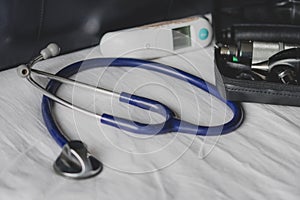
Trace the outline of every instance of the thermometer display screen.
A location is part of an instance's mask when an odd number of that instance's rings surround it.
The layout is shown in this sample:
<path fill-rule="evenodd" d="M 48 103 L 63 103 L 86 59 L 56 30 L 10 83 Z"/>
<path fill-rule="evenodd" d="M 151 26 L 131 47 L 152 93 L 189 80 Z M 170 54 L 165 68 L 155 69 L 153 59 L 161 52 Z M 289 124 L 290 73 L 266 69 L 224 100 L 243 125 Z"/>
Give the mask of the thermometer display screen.
<path fill-rule="evenodd" d="M 188 47 L 192 46 L 191 45 L 191 33 L 190 26 L 184 26 L 186 27 L 175 28 L 177 29 L 172 29 L 173 45 L 173 49 L 176 50 Z"/>

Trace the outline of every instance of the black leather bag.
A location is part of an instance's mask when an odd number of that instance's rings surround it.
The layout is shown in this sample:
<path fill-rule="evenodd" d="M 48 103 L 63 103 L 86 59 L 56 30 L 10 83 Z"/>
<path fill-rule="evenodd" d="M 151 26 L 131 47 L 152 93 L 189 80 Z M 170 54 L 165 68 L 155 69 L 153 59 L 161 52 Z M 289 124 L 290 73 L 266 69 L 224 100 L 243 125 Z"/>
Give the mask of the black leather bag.
<path fill-rule="evenodd" d="M 217 44 L 234 44 L 240 41 L 255 41 L 281 43 L 300 45 L 300 1 L 278 0 L 260 0 L 248 1 L 226 0 L 214 0 L 214 6 L 213 19 L 215 26 L 216 40 Z M 240 66 L 234 65 L 236 68 L 224 61 L 220 51 L 217 47 L 215 53 L 217 85 L 223 96 L 234 101 L 253 102 L 286 105 L 300 106 L 300 85 L 285 84 L 274 81 L 267 81 L 261 80 L 242 74 L 243 70 Z M 300 69 L 300 65 L 298 64 L 295 68 Z M 295 56 L 300 58 L 300 54 Z"/>
<path fill-rule="evenodd" d="M 102 35 L 106 32 L 160 21 L 174 19 L 199 14 L 203 14 L 211 12 L 211 6 L 212 2 L 209 0 L 149 0 L 145 1 L 133 0 L 36 0 L 28 0 L 24 1 L 18 0 L 0 0 L 0 70 L 14 67 L 18 64 L 26 62 L 39 53 L 39 50 L 51 42 L 57 43 L 62 49 L 62 53 L 66 53 L 98 44 Z"/>

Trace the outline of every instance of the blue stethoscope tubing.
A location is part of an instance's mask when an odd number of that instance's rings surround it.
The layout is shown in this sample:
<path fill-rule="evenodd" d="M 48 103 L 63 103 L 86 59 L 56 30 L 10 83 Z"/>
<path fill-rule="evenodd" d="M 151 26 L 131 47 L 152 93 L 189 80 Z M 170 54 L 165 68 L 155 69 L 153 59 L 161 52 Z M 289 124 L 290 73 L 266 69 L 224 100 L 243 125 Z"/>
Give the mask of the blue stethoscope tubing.
<path fill-rule="evenodd" d="M 138 67 L 143 69 L 157 72 L 189 83 L 200 89 L 201 89 L 215 97 L 227 105 L 233 111 L 233 116 L 231 120 L 225 124 L 211 127 L 195 125 L 188 122 L 182 121 L 175 116 L 171 109 L 157 101 L 123 92 L 120 95 L 119 101 L 121 102 L 130 104 L 146 110 L 150 110 L 164 116 L 166 121 L 163 123 L 150 125 L 132 121 L 107 114 L 102 114 L 100 119 L 101 123 L 108 125 L 127 131 L 139 134 L 159 134 L 175 132 L 187 133 L 204 136 L 214 136 L 226 134 L 232 132 L 240 126 L 243 120 L 243 110 L 240 104 L 224 99 L 220 94 L 215 86 L 206 82 L 200 78 L 178 69 L 163 64 L 150 61 L 127 58 L 95 58 L 74 63 L 60 70 L 56 75 L 66 78 L 83 71 L 99 67 Z M 42 102 L 42 112 L 44 121 L 49 132 L 58 145 L 62 147 L 69 141 L 60 129 L 55 121 L 54 115 L 51 110 L 54 101 L 44 95 Z M 56 93 L 61 84 L 60 82 L 51 79 L 47 85 L 46 90 L 52 94 Z"/>

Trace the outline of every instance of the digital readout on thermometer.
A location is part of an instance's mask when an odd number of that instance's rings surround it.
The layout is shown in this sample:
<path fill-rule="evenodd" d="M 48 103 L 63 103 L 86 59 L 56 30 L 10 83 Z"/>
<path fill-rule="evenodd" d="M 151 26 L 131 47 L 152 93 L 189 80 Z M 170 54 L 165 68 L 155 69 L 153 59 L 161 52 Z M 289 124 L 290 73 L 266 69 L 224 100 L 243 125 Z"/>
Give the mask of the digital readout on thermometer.
<path fill-rule="evenodd" d="M 173 50 L 176 50 L 188 47 L 190 47 L 192 42 L 191 41 L 191 33 L 190 26 L 185 26 L 180 28 L 172 29 L 173 43 Z"/>

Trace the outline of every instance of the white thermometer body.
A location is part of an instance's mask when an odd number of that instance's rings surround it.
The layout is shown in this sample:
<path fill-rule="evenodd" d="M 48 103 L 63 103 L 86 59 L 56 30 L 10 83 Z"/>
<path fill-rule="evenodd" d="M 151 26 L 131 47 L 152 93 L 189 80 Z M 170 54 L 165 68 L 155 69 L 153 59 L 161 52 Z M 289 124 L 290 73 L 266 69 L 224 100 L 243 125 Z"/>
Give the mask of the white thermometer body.
<path fill-rule="evenodd" d="M 201 48 L 207 47 L 211 43 L 213 36 L 212 26 L 206 18 L 197 16 L 193 17 L 177 20 L 163 22 L 124 30 L 106 33 L 103 37 L 100 43 L 100 48 L 103 55 L 109 57 L 130 57 L 144 59 L 151 59 L 195 50 Z"/>

